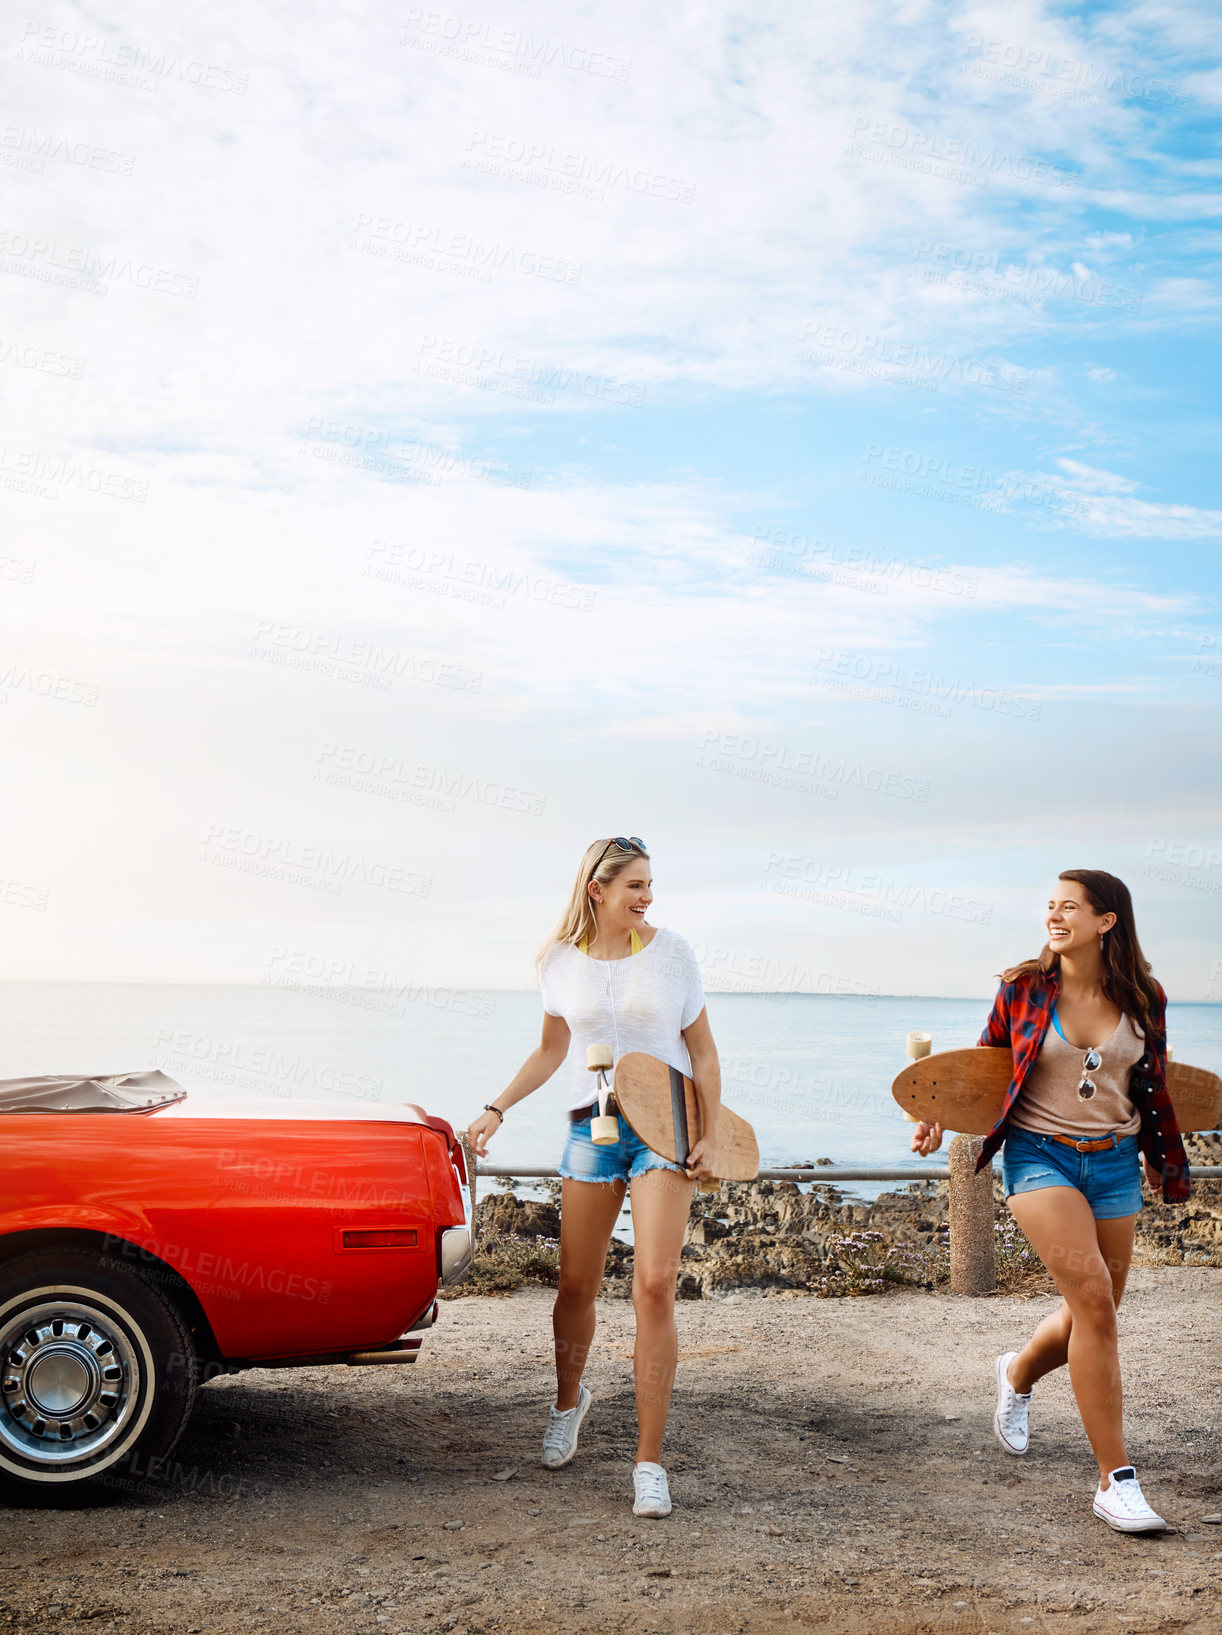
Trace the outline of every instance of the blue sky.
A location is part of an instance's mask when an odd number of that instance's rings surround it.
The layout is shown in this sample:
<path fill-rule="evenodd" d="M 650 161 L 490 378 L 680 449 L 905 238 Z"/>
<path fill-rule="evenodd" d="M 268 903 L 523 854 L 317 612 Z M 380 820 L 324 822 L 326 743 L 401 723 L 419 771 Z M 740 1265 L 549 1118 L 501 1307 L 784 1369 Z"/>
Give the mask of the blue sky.
<path fill-rule="evenodd" d="M 169 19 L 149 4 L 16 24 L 8 45 L 16 101 L 0 142 L 12 199 L 0 247 L 9 328 L 3 352 L 6 654 L 0 713 L 14 777 L 0 904 L 6 977 L 257 982 L 286 965 L 469 985 L 522 986 L 583 846 L 597 833 L 640 832 L 653 846 L 659 919 L 694 940 L 711 986 L 985 995 L 999 966 L 1039 946 L 1039 910 L 1059 866 L 1104 866 L 1131 881 L 1150 957 L 1175 998 L 1222 1001 L 1217 728 L 1222 679 L 1217 436 L 1220 68 L 1212 7 L 1153 3 L 1104 8 L 866 2 L 858 7 L 600 11 L 560 3 L 386 14 L 370 6 L 310 24 L 277 5 Z"/>

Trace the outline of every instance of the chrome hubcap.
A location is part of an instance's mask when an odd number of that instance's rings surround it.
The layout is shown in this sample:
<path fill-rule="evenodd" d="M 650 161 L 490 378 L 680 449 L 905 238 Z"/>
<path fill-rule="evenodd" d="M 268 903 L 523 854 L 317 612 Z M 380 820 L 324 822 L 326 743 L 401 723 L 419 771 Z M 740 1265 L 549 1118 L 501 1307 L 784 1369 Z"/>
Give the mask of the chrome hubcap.
<path fill-rule="evenodd" d="M 78 1300 L 53 1300 L 31 1305 L 8 1318 L 0 1337 L 0 1444 L 36 1463 L 55 1466 L 87 1460 L 116 1439 L 132 1414 L 140 1373 L 134 1348 L 113 1314 Z"/>
<path fill-rule="evenodd" d="M 97 1392 L 98 1369 L 94 1358 L 80 1355 L 79 1348 L 44 1346 L 27 1370 L 26 1385 L 29 1398 L 34 1407 L 45 1414 L 69 1417 Z"/>

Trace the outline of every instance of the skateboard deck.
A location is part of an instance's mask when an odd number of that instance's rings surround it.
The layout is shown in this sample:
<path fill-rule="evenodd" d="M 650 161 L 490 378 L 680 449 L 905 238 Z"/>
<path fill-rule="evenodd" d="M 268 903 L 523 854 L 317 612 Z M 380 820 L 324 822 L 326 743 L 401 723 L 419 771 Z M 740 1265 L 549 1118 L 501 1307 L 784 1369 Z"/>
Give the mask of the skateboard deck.
<path fill-rule="evenodd" d="M 684 1165 L 700 1134 L 699 1106 L 691 1079 L 666 1063 L 645 1053 L 634 1052 L 623 1055 L 614 1068 L 614 1091 L 617 1107 L 635 1134 L 648 1148 L 671 1161 Z M 717 1179 L 736 1181 L 754 1180 L 759 1171 L 759 1153 L 754 1131 L 747 1122 L 723 1105 L 718 1119 L 718 1141 L 713 1168 Z"/>
<path fill-rule="evenodd" d="M 1222 1077 L 1208 1070 L 1172 1060 L 1167 1065 L 1167 1081 L 1181 1133 L 1212 1130 L 1222 1127 Z"/>
<path fill-rule="evenodd" d="M 892 1095 L 908 1116 L 966 1134 L 988 1134 L 1001 1116 L 1004 1098 L 1013 1075 L 1012 1053 L 1007 1047 L 972 1047 L 931 1054 L 906 1066 L 893 1081 Z M 1208 1070 L 1171 1060 L 1167 1068 L 1167 1081 L 1181 1133 L 1216 1129 L 1222 1121 L 1222 1078 Z"/>

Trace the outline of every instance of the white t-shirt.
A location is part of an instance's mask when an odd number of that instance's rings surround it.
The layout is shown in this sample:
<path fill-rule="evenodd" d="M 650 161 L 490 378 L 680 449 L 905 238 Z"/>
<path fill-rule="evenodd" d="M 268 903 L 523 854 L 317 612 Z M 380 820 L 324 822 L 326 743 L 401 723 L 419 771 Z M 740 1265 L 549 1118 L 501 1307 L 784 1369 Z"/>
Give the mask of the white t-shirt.
<path fill-rule="evenodd" d="M 609 962 L 592 958 L 571 944 L 556 944 L 545 957 L 539 975 L 544 1011 L 565 1020 L 571 1032 L 571 1046 L 560 1079 L 567 1084 L 570 1110 L 586 1106 L 594 1099 L 596 1076 L 586 1068 L 586 1047 L 592 1044 L 610 1044 L 615 1062 L 631 1051 L 645 1052 L 690 1075 L 690 1059 L 680 1031 L 693 1023 L 706 1005 L 698 963 L 690 944 L 678 934 L 660 927 L 651 941 L 639 953 Z"/>

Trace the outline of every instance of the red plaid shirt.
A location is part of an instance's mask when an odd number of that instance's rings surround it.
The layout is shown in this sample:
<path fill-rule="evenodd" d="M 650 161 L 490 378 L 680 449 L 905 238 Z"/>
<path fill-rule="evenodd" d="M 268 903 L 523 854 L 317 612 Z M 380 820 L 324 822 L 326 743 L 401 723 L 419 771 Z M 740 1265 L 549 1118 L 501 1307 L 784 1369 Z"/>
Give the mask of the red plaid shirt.
<path fill-rule="evenodd" d="M 977 1172 L 990 1162 L 1008 1135 L 1008 1120 L 1025 1080 L 1035 1062 L 1052 1019 L 1060 985 L 1056 973 L 1027 972 L 1000 987 L 979 1046 L 1010 1046 L 1015 1070 L 1003 1106 L 1002 1115 L 984 1143 L 976 1166 Z M 1190 1196 L 1189 1166 L 1166 1081 L 1166 995 L 1156 982 L 1158 1001 L 1144 1055 L 1131 1071 L 1129 1095 L 1142 1120 L 1138 1139 L 1143 1153 L 1153 1168 L 1161 1173 L 1164 1202 L 1183 1202 Z"/>

